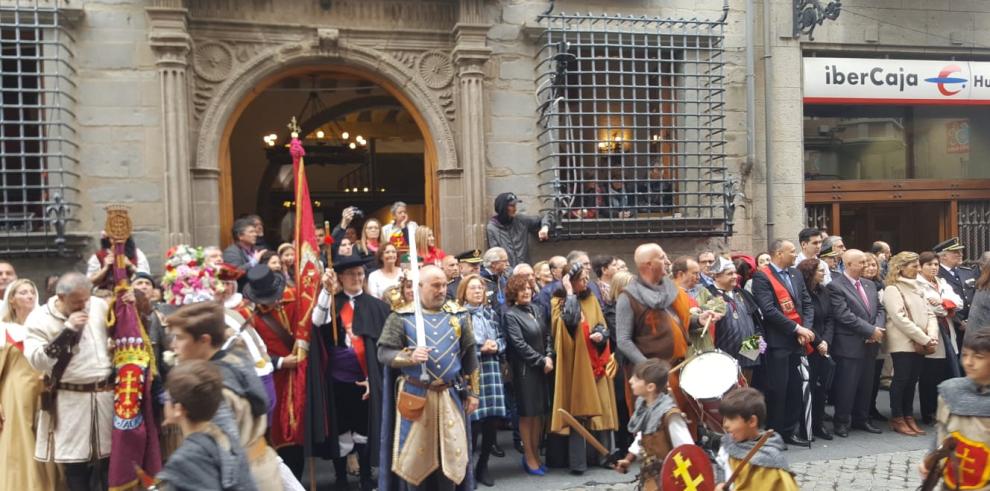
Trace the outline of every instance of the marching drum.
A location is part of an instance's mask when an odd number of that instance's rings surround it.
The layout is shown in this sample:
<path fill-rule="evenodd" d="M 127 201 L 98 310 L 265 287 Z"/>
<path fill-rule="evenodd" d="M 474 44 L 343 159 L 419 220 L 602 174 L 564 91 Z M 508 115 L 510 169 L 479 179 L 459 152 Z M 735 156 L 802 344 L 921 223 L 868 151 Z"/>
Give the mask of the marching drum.
<path fill-rule="evenodd" d="M 719 410 L 721 399 L 733 389 L 747 385 L 741 373 L 738 363 L 732 356 L 716 350 L 700 354 L 686 361 L 679 374 L 679 389 L 686 397 L 689 408 L 689 417 L 695 422 L 718 434 L 722 434 L 722 420 Z"/>

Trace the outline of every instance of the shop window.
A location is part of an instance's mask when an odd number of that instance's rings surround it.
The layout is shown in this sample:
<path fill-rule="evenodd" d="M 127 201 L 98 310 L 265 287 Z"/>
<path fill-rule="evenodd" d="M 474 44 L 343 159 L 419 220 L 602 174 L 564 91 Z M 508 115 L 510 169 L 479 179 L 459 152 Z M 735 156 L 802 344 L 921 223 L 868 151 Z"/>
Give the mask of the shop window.
<path fill-rule="evenodd" d="M 724 87 L 724 19 L 711 21 L 567 14 L 541 16 L 544 27 L 537 84 L 540 124 L 540 198 L 555 218 L 557 238 L 704 235 L 731 235 L 732 187 L 725 168 Z"/>
<path fill-rule="evenodd" d="M 0 6 L 0 139 L 0 255 L 65 253 L 65 230 L 71 210 L 77 206 L 78 190 L 75 186 L 77 165 L 72 93 L 74 89 L 72 62 L 72 38 L 60 27 L 60 14 L 53 2 L 26 1 Z"/>
<path fill-rule="evenodd" d="M 949 179 L 990 178 L 990 115 L 985 108 L 956 106 L 893 106 L 807 105 L 804 110 L 805 176 L 809 180 L 908 179 Z"/>

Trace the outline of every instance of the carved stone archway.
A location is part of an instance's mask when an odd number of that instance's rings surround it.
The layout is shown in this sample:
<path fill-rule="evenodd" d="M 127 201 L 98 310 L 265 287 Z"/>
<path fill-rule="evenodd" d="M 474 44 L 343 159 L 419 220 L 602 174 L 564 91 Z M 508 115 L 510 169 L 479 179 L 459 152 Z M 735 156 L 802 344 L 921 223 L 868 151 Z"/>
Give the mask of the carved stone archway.
<path fill-rule="evenodd" d="M 359 76 L 378 84 L 398 100 L 412 116 L 424 136 L 427 180 L 426 196 L 434 196 L 432 205 L 427 206 L 429 216 L 427 221 L 440 231 L 449 231 L 443 242 L 454 250 L 477 244 L 469 232 L 477 220 L 471 212 L 463 213 L 464 190 L 462 171 L 458 163 L 454 133 L 450 125 L 451 111 L 443 106 L 429 86 L 414 70 L 384 52 L 338 39 L 337 33 L 322 30 L 311 40 L 267 47 L 250 59 L 236 66 L 213 90 L 200 118 L 193 165 L 190 169 L 195 213 L 192 218 L 194 243 L 203 244 L 220 243 L 226 238 L 232 219 L 232 194 L 230 172 L 229 138 L 242 112 L 254 98 L 277 80 L 318 70 Z M 437 52 L 426 52 L 422 56 L 436 56 Z"/>

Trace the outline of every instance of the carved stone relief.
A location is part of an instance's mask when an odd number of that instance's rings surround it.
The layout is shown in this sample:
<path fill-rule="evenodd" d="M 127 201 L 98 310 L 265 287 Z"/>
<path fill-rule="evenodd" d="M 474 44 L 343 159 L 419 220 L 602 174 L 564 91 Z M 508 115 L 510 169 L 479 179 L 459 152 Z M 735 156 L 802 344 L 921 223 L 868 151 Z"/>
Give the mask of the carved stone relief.
<path fill-rule="evenodd" d="M 193 98 L 194 120 L 198 123 L 216 93 L 216 87 L 226 80 L 242 66 L 247 65 L 260 56 L 287 50 L 296 50 L 305 48 L 298 42 L 271 42 L 265 39 L 250 41 L 239 39 L 219 39 L 193 35 Z M 400 63 L 406 75 L 420 81 L 421 85 L 432 92 L 446 120 L 454 122 L 456 115 L 456 86 L 452 83 L 456 72 L 451 56 L 443 49 L 424 49 L 394 49 L 383 53 Z M 321 29 L 312 47 L 330 55 L 339 41 L 337 37 L 325 33 L 326 29 Z M 368 49 L 376 49 L 372 46 L 363 46 Z"/>

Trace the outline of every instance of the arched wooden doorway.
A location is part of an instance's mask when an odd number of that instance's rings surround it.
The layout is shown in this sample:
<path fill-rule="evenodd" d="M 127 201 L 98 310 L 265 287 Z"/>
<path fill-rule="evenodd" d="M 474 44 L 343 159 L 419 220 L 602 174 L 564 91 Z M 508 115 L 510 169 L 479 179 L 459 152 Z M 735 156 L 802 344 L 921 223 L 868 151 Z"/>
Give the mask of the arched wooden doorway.
<path fill-rule="evenodd" d="M 287 68 L 265 78 L 243 97 L 232 112 L 225 125 L 218 156 L 219 180 L 219 210 L 221 238 L 224 244 L 230 242 L 229 231 L 236 214 L 234 203 L 234 194 L 240 192 L 255 193 L 255 189 L 236 189 L 233 177 L 236 167 L 232 161 L 231 144 L 235 129 L 250 104 L 267 90 L 287 78 L 302 77 L 317 73 L 323 76 L 336 74 L 343 78 L 363 80 L 382 89 L 397 102 L 411 117 L 422 136 L 423 146 L 423 196 L 424 214 L 422 222 L 434 229 L 439 238 L 440 230 L 436 139 L 432 136 L 428 125 L 422 114 L 407 94 L 388 79 L 372 71 L 344 64 L 306 64 Z M 271 121 L 272 126 L 282 129 L 287 121 Z M 279 131 L 280 141 L 285 142 L 287 131 Z M 327 217 L 334 224 L 338 217 Z M 270 230 L 276 224 L 266 224 Z"/>

